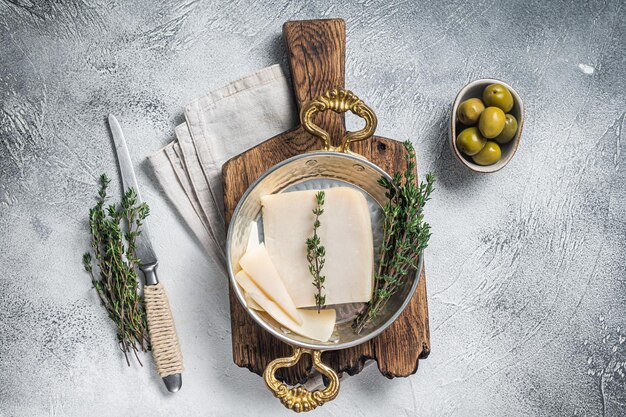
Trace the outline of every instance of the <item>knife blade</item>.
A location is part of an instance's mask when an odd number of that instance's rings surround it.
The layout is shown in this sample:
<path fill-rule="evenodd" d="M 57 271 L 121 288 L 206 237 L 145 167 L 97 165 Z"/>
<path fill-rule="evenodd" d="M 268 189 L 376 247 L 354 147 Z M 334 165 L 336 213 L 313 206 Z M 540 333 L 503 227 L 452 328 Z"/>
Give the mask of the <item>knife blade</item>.
<path fill-rule="evenodd" d="M 109 122 L 115 145 L 116 152 L 122 180 L 123 190 L 124 194 L 129 188 L 133 188 L 137 195 L 138 204 L 143 202 L 128 149 L 126 143 L 124 134 L 118 121 L 113 115 L 109 115 Z M 141 261 L 141 266 L 158 263 L 157 257 L 153 248 L 148 220 L 143 220 L 141 235 L 137 243 L 136 252 L 137 256 Z M 147 283 L 149 286 L 155 284 Z"/>
<path fill-rule="evenodd" d="M 123 192 L 127 192 L 129 188 L 133 188 L 137 196 L 138 204 L 143 202 L 126 142 L 124 134 L 119 123 L 114 115 L 110 114 L 108 118 L 118 160 L 119 167 L 122 180 Z M 158 264 L 158 259 L 152 245 L 151 235 L 147 220 L 143 221 L 141 233 L 136 242 L 136 254 L 140 261 L 139 268 L 145 276 L 145 285 L 149 286 L 158 284 L 159 282 L 156 271 Z M 182 387 L 182 375 L 179 373 L 163 377 L 165 385 L 170 392 L 176 392 Z"/>

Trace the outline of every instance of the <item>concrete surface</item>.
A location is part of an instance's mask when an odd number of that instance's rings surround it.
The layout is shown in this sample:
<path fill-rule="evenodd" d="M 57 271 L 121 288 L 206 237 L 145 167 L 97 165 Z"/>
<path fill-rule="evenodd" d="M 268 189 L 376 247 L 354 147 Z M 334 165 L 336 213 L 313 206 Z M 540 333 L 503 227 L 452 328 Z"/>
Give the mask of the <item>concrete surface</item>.
<path fill-rule="evenodd" d="M 280 37 L 282 23 L 288 19 L 345 17 L 348 28 L 347 83 L 378 112 L 380 135 L 415 141 L 421 173 L 433 171 L 440 179 L 427 213 L 434 232 L 426 257 L 433 351 L 411 378 L 386 380 L 373 367 L 344 383 L 337 399 L 313 415 L 508 416 L 626 416 L 626 168 L 624 132 L 626 108 L 626 21 L 623 1 L 425 2 L 362 1 L 350 4 L 316 1 L 150 2 L 72 0 L 61 2 L 1 0 L 0 11 L 0 416 L 7 416 L 288 415 L 256 376 L 231 362 L 227 285 L 155 186 L 144 158 L 171 140 L 174 126 L 182 120 L 182 106 L 194 97 L 262 67 L 286 60 Z M 113 333 L 79 260 L 88 246 L 87 217 L 100 172 L 117 173 L 105 116 L 115 111 L 125 129 L 146 198 L 150 204 L 163 281 L 167 284 L 186 361 L 183 390 L 175 396 L 165 392 L 146 355 L 146 367 L 126 367 Z M 457 91 L 469 81 L 481 77 L 498 77 L 512 84 L 525 99 L 527 122 L 519 152 L 503 171 L 487 175 L 474 174 L 456 163 L 445 141 L 449 108 Z"/>

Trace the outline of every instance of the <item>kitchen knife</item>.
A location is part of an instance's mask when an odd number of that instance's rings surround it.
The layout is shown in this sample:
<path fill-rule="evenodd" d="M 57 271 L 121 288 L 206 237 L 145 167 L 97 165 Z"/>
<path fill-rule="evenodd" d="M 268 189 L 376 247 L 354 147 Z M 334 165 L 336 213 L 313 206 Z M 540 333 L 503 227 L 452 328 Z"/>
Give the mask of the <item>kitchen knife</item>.
<path fill-rule="evenodd" d="M 177 335 L 173 323 L 172 316 L 166 294 L 159 281 L 156 273 L 158 261 L 152 245 L 148 222 L 144 221 L 140 235 L 137 239 L 136 248 L 136 254 L 140 262 L 139 268 L 145 277 L 144 298 L 149 331 L 153 355 L 160 375 L 163 379 L 168 391 L 176 392 L 182 387 L 182 359 Z M 123 132 L 115 116 L 109 115 L 108 119 L 114 142 L 121 174 L 124 193 L 130 188 L 134 189 L 137 195 L 138 202 L 142 203 L 142 199 Z"/>

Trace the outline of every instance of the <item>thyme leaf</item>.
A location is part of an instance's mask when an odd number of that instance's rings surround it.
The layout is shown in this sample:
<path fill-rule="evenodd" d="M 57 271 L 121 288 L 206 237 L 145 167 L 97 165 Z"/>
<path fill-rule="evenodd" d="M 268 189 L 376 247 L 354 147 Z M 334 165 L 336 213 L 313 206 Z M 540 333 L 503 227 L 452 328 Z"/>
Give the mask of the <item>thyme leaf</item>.
<path fill-rule="evenodd" d="M 136 240 L 141 234 L 140 229 L 149 212 L 149 206 L 145 203 L 138 204 L 136 191 L 131 188 L 124 194 L 120 204 L 105 205 L 107 198 L 107 191 L 110 181 L 105 173 L 99 177 L 99 190 L 96 204 L 89 212 L 89 222 L 91 238 L 91 252 L 87 252 L 83 255 L 82 262 L 85 269 L 90 275 L 93 286 L 110 319 L 116 324 L 118 341 L 127 363 L 130 367 L 128 354 L 132 352 L 141 365 L 137 352 L 150 350 L 145 310 L 140 291 L 137 270 L 140 261 L 136 255 Z"/>

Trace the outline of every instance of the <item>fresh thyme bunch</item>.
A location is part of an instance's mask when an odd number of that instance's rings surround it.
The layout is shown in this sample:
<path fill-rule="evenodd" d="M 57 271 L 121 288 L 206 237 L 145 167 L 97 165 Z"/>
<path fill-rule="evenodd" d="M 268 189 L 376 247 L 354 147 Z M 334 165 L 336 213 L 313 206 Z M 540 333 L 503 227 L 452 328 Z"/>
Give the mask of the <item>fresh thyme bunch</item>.
<path fill-rule="evenodd" d="M 321 244 L 320 238 L 317 231 L 321 224 L 319 218 L 324 212 L 323 208 L 325 195 L 325 191 L 320 191 L 315 195 L 317 206 L 313 211 L 315 215 L 315 220 L 313 226 L 313 236 L 306 240 L 307 250 L 307 259 L 309 263 L 309 271 L 314 279 L 313 284 L 317 291 L 315 295 L 315 300 L 318 312 L 319 313 L 321 309 L 325 304 L 326 295 L 322 295 L 322 289 L 324 288 L 325 276 L 321 275 L 321 270 L 323 269 L 325 261 L 325 248 Z"/>
<path fill-rule="evenodd" d="M 382 310 L 392 295 L 407 282 L 407 276 L 416 271 L 419 256 L 427 246 L 431 234 L 429 224 L 424 221 L 424 205 L 430 198 L 435 180 L 432 174 L 427 174 L 426 181 L 416 185 L 415 162 L 415 151 L 410 141 L 405 141 L 404 145 L 408 152 L 406 156 L 406 170 L 402 173 L 396 171 L 391 181 L 384 177 L 379 178 L 379 184 L 387 189 L 386 196 L 389 200 L 383 208 L 384 213 L 383 228 L 383 242 L 379 250 L 379 264 L 375 276 L 373 295 L 366 309 L 355 319 L 353 325 L 356 333 L 360 333 Z"/>
<path fill-rule="evenodd" d="M 140 234 L 140 228 L 149 213 L 149 208 L 146 203 L 137 204 L 137 192 L 131 188 L 123 196 L 121 204 L 117 205 L 112 204 L 105 207 L 108 186 L 111 181 L 103 173 L 99 180 L 100 186 L 96 205 L 89 212 L 89 221 L 91 236 L 91 244 L 97 270 L 95 268 L 91 252 L 83 254 L 83 266 L 90 275 L 94 287 L 111 320 L 115 321 L 117 328 L 117 338 L 129 366 L 128 352 L 133 352 L 139 363 L 138 351 L 146 351 L 150 349 L 145 310 L 138 283 L 137 268 L 140 261 L 136 256 L 136 239 Z"/>

